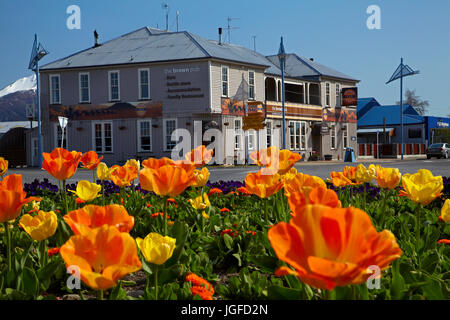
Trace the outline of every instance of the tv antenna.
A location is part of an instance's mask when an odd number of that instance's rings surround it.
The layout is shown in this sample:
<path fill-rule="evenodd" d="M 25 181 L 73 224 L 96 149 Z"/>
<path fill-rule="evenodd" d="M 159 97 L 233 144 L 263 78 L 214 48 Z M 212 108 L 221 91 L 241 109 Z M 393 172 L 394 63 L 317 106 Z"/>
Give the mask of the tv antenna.
<path fill-rule="evenodd" d="M 163 3 L 162 4 L 162 8 L 165 9 L 166 26 L 165 32 L 166 31 L 168 31 L 168 18 L 169 6 L 167 1 Z"/>
<path fill-rule="evenodd" d="M 230 23 L 231 23 L 232 20 L 238 20 L 241 18 L 234 18 L 228 17 L 227 20 L 228 24 L 227 22 L 228 39 L 229 44 L 231 41 L 231 29 L 239 29 L 239 27 L 231 27 Z"/>
<path fill-rule="evenodd" d="M 256 53 L 256 37 L 258 36 L 254 35 L 252 36 L 253 40 L 254 50 Z"/>
<path fill-rule="evenodd" d="M 176 29 L 178 33 L 179 30 L 179 17 L 180 13 L 177 9 L 176 14 Z"/>

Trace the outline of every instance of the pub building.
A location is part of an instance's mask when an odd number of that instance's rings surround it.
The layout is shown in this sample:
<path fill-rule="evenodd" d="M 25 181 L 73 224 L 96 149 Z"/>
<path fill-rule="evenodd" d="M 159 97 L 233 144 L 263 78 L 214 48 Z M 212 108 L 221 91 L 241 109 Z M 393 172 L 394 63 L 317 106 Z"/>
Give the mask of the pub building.
<path fill-rule="evenodd" d="M 212 143 L 202 135 L 209 129 L 216 129 L 224 134 L 213 139 L 222 150 L 215 150 L 215 155 L 224 155 L 216 162 L 228 164 L 243 163 L 252 151 L 272 145 L 282 146 L 281 68 L 277 55 L 266 56 L 241 46 L 221 42 L 220 31 L 218 41 L 209 40 L 189 32 L 171 32 L 145 27 L 106 42 L 97 44 L 87 49 L 44 65 L 40 69 L 43 152 L 50 152 L 62 144 L 66 149 L 84 152 L 95 150 L 108 165 L 122 164 L 128 159 L 146 159 L 150 157 L 171 157 L 172 149 L 178 144 L 172 132 L 177 129 L 186 129 L 192 135 L 191 146 Z M 285 87 L 286 148 L 302 154 L 302 160 L 329 157 L 342 160 L 347 146 L 356 149 L 356 84 L 360 81 L 297 54 L 286 54 Z M 261 112 L 265 118 L 263 130 L 243 130 L 243 116 L 253 112 Z M 27 149 L 32 151 L 27 158 L 28 166 L 38 166 L 37 147 L 37 128 L 27 132 Z M 61 116 L 69 119 L 63 136 L 58 120 Z M 194 138 L 194 127 L 200 137 Z M 343 99 L 345 90 L 349 98 Z"/>

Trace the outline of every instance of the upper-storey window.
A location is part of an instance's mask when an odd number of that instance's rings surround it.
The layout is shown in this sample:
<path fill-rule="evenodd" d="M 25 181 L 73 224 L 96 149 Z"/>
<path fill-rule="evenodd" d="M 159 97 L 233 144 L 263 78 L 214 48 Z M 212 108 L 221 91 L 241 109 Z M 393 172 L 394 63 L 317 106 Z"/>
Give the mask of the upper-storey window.
<path fill-rule="evenodd" d="M 222 96 L 228 97 L 228 67 L 224 66 L 222 66 Z"/>
<path fill-rule="evenodd" d="M 109 100 L 112 101 L 119 101 L 120 99 L 120 78 L 119 71 L 109 71 Z"/>
<path fill-rule="evenodd" d="M 336 107 L 340 107 L 341 106 L 340 91 L 340 84 L 338 83 L 336 83 Z"/>
<path fill-rule="evenodd" d="M 248 73 L 249 79 L 249 99 L 254 100 L 255 98 L 255 72 L 253 71 L 249 71 L 249 75 Z"/>
<path fill-rule="evenodd" d="M 150 97 L 150 84 L 149 73 L 149 69 L 139 69 L 139 99 L 149 99 Z"/>
<path fill-rule="evenodd" d="M 330 83 L 326 83 L 326 106 L 329 106 L 330 104 Z"/>
<path fill-rule="evenodd" d="M 61 104 L 61 97 L 60 80 L 60 76 L 59 74 L 57 75 L 50 75 L 50 99 L 51 97 L 50 103 L 53 104 Z"/>
<path fill-rule="evenodd" d="M 90 84 L 89 73 L 80 73 L 79 76 L 80 102 L 83 103 L 90 102 Z"/>

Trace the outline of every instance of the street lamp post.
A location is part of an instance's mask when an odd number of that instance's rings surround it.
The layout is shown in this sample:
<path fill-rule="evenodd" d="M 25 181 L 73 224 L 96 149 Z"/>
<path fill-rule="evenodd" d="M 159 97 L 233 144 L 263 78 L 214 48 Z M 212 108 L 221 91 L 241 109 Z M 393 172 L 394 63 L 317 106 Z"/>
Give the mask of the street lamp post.
<path fill-rule="evenodd" d="M 400 128 L 401 146 L 401 160 L 403 160 L 404 151 L 403 140 L 403 96 L 402 98 L 403 92 L 403 77 L 418 74 L 419 70 L 415 71 L 407 65 L 403 64 L 403 58 L 401 58 L 401 62 L 394 73 L 386 84 L 387 84 L 395 80 L 400 79 L 400 124 L 401 130 Z"/>
<path fill-rule="evenodd" d="M 283 43 L 283 37 L 281 37 L 280 47 L 279 49 L 278 56 L 280 63 L 281 68 L 282 86 L 281 94 L 282 98 L 282 132 L 283 130 L 282 137 L 282 148 L 286 150 L 286 133 L 285 112 L 285 91 L 284 76 L 285 62 L 286 56 Z"/>
<path fill-rule="evenodd" d="M 36 74 L 36 82 L 37 88 L 36 92 L 37 98 L 37 103 L 38 137 L 38 156 L 39 166 L 42 167 L 42 140 L 41 117 L 40 94 L 39 68 L 39 60 L 49 53 L 42 46 L 38 41 L 37 36 L 35 33 L 35 38 L 31 54 L 29 65 L 29 69 L 34 70 Z"/>

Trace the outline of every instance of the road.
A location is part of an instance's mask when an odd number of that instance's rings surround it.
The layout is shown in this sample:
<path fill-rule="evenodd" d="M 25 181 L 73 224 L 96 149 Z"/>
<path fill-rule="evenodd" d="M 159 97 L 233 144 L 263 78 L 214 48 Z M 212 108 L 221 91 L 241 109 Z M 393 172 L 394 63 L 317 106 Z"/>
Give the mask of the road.
<path fill-rule="evenodd" d="M 366 167 L 370 164 L 379 164 L 385 167 L 391 167 L 398 168 L 402 174 L 407 173 L 415 173 L 419 169 L 423 168 L 428 169 L 435 175 L 450 176 L 450 159 L 432 159 L 420 158 L 421 159 L 389 160 L 378 160 L 374 161 L 366 160 L 360 160 L 356 163 L 347 163 L 335 161 L 305 162 L 300 162 L 295 165 L 298 171 L 308 174 L 318 176 L 322 178 L 329 178 L 330 171 L 342 171 L 346 165 L 355 165 L 362 162 Z M 260 167 L 252 166 L 240 166 L 238 167 L 210 167 L 210 181 L 213 182 L 221 180 L 234 180 L 243 181 L 247 173 L 257 171 Z M 52 183 L 57 184 L 57 181 L 45 171 L 37 168 L 19 168 L 15 169 L 10 169 L 7 174 L 22 174 L 24 183 L 30 183 L 36 178 L 41 179 L 48 178 Z M 92 181 L 92 172 L 84 169 L 78 169 L 75 175 L 67 182 L 70 183 L 81 180 L 87 180 Z"/>

